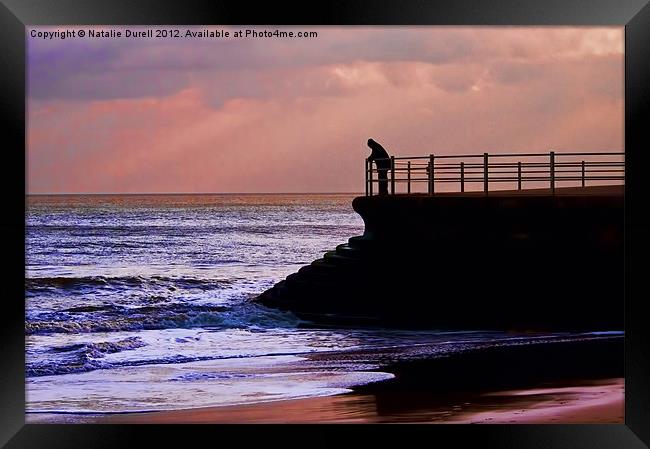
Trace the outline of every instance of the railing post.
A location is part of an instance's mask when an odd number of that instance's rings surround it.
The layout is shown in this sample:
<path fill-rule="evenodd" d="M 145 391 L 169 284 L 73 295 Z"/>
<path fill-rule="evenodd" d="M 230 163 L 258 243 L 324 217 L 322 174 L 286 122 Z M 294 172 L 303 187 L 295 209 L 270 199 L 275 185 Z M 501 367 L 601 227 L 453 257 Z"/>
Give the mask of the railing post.
<path fill-rule="evenodd" d="M 484 153 L 484 191 L 487 196 L 488 193 L 488 153 Z"/>
<path fill-rule="evenodd" d="M 369 196 L 373 196 L 373 170 L 372 161 L 369 161 L 368 179 L 369 187 Z"/>
<path fill-rule="evenodd" d="M 551 191 L 554 196 L 555 193 L 555 155 L 554 151 L 550 151 L 550 185 Z"/>
<path fill-rule="evenodd" d="M 430 154 L 429 159 L 429 194 L 434 196 L 435 192 L 435 183 L 434 166 L 435 156 L 432 154 Z"/>
<path fill-rule="evenodd" d="M 365 162 L 365 196 L 369 196 L 368 176 L 368 160 L 366 157 Z"/>
<path fill-rule="evenodd" d="M 518 161 L 517 163 L 518 175 L 518 190 L 521 190 L 522 188 L 522 180 L 521 175 L 522 173 L 521 168 L 522 170 L 522 165 L 521 161 Z"/>
<path fill-rule="evenodd" d="M 461 189 L 461 193 L 464 193 L 464 162 L 461 161 L 460 166 L 460 174 L 461 186 L 460 184 Z"/>
<path fill-rule="evenodd" d="M 585 187 L 585 160 L 581 161 L 581 183 L 582 187 Z"/>
<path fill-rule="evenodd" d="M 411 192 L 411 161 L 408 161 L 407 164 L 407 193 L 410 194 Z"/>
<path fill-rule="evenodd" d="M 391 156 L 391 194 L 395 195 L 395 157 L 393 156 Z"/>

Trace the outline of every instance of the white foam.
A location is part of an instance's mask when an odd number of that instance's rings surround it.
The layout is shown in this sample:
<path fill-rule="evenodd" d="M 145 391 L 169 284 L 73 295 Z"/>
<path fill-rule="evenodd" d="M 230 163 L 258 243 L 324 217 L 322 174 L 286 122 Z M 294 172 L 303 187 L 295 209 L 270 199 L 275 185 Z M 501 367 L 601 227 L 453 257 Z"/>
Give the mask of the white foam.
<path fill-rule="evenodd" d="M 28 379 L 26 393 L 29 412 L 90 413 L 106 413 L 182 409 L 254 403 L 278 400 L 333 395 L 349 392 L 352 386 L 393 378 L 393 374 L 381 372 L 348 372 L 317 370 L 305 370 L 299 365 L 300 358 L 296 356 L 272 356 L 247 359 L 214 360 L 172 365 L 153 365 L 102 370 L 87 373 L 40 377 Z"/>

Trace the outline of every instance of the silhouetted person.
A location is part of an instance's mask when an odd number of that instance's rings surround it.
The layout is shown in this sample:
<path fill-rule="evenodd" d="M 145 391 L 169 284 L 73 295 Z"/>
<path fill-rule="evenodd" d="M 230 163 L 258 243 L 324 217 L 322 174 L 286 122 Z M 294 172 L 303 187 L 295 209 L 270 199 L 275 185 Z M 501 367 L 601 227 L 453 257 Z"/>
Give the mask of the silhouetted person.
<path fill-rule="evenodd" d="M 368 159 L 372 162 L 373 160 L 377 166 L 378 176 L 378 191 L 379 195 L 388 195 L 388 184 L 387 173 L 391 166 L 391 161 L 389 155 L 382 145 L 370 138 L 366 144 L 371 148 L 372 152 Z"/>

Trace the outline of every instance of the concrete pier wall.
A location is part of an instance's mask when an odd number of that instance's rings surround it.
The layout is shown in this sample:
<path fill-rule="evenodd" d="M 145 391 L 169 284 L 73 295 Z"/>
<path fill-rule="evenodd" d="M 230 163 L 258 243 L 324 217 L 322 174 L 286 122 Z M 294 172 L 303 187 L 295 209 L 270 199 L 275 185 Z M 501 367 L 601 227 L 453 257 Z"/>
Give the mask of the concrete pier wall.
<path fill-rule="evenodd" d="M 353 238 L 262 294 L 259 299 L 266 305 L 290 310 L 307 319 L 333 323 L 362 322 L 384 325 L 448 328 L 588 329 L 592 330 L 623 329 L 623 189 L 614 187 L 594 188 L 558 189 L 554 196 L 545 191 L 491 192 L 487 197 L 483 194 L 395 195 L 354 198 L 353 206 L 366 223 L 364 235 Z"/>

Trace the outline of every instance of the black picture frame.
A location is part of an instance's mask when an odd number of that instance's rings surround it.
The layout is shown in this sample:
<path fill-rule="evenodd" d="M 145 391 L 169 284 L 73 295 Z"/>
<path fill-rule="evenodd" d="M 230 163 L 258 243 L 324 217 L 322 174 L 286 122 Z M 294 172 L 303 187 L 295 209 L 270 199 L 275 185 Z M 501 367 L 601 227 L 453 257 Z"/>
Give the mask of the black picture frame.
<path fill-rule="evenodd" d="M 0 392 L 2 407 L 0 443 L 12 448 L 124 447 L 192 444 L 201 437 L 215 445 L 244 439 L 249 445 L 251 437 L 264 438 L 267 443 L 306 445 L 316 440 L 322 444 L 341 445 L 340 429 L 359 438 L 394 439 L 402 444 L 420 441 L 446 446 L 548 448 L 641 448 L 650 445 L 650 329 L 642 312 L 647 290 L 644 284 L 649 225 L 643 213 L 647 202 L 644 169 L 650 148 L 647 115 L 650 104 L 650 8 L 645 0 L 503 0 L 499 2 L 472 0 L 438 0 L 382 1 L 340 0 L 318 3 L 259 2 L 254 6 L 235 1 L 114 0 L 109 2 L 81 0 L 1 0 L 0 8 L 1 108 L 5 147 L 1 180 L 6 205 L 0 224 L 6 263 L 2 284 L 2 362 Z M 24 296 L 25 224 L 25 132 L 26 126 L 25 55 L 25 27 L 30 25 L 135 24 L 207 24 L 344 25 L 605 25 L 625 26 L 625 140 L 626 162 L 625 215 L 625 425 L 499 425 L 477 426 L 453 425 L 415 426 L 255 426 L 253 433 L 239 426 L 26 425 L 24 410 L 24 303 L 17 299 Z"/>

